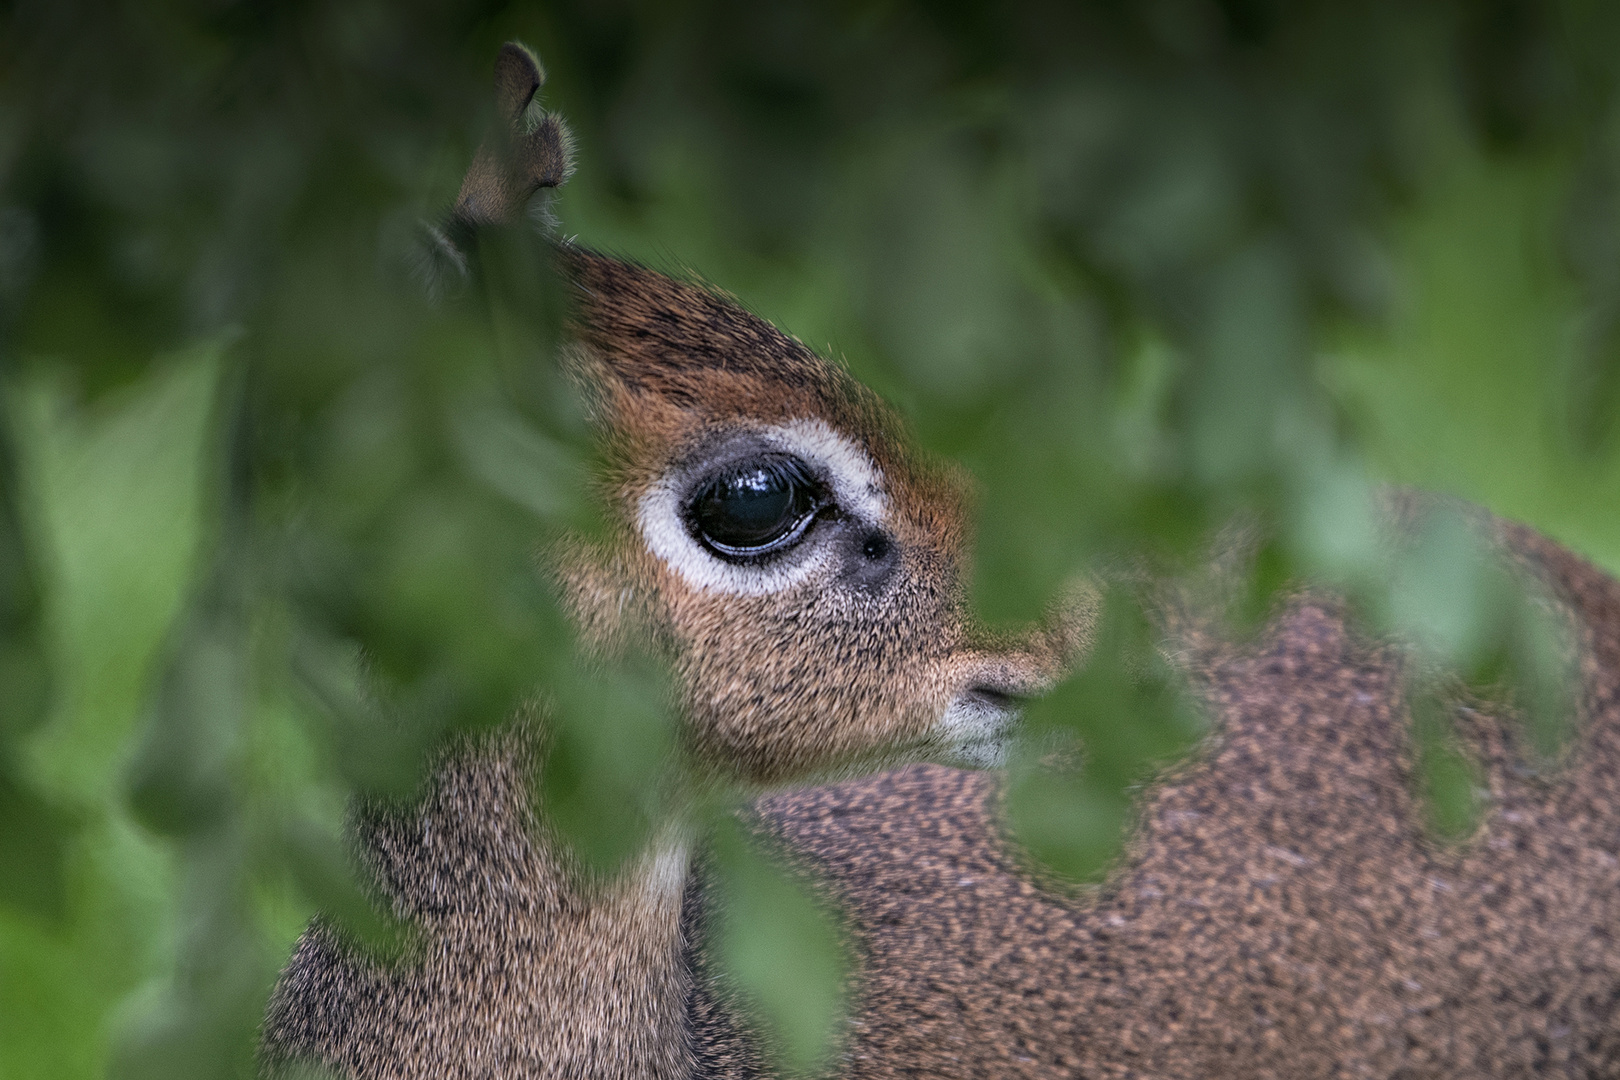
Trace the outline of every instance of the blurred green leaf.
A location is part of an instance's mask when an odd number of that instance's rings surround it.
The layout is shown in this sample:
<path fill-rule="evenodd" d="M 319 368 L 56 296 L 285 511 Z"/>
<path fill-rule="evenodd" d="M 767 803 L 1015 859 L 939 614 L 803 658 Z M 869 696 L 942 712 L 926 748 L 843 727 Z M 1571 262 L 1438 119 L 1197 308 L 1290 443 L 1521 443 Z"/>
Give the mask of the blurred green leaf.
<path fill-rule="evenodd" d="M 299 891 L 346 940 L 373 958 L 388 959 L 401 957 L 411 941 L 410 930 L 379 909 L 373 896 L 359 885 L 356 863 L 345 841 L 306 822 L 293 822 L 279 834 L 279 853 Z"/>
<path fill-rule="evenodd" d="M 1088 780 L 1083 776 L 1034 770 L 1009 791 L 1007 804 L 1012 833 L 1043 869 L 1068 882 L 1099 882 L 1122 852 L 1129 817 L 1129 803 L 1122 790 L 1113 790 L 1102 781 Z"/>
<path fill-rule="evenodd" d="M 712 888 L 720 915 L 714 945 L 722 976 L 742 996 L 762 1023 L 769 1051 L 788 1076 L 814 1075 L 824 1070 L 836 1049 L 845 1014 L 849 960 L 845 942 L 826 905 L 769 858 L 734 818 L 720 821 L 712 836 Z"/>
<path fill-rule="evenodd" d="M 1520 593 L 1511 618 L 1507 651 L 1508 683 L 1515 693 L 1515 702 L 1525 713 L 1530 747 L 1541 763 L 1551 768 L 1563 763 L 1577 730 L 1576 671 L 1567 629 L 1554 614 L 1528 594 Z"/>
<path fill-rule="evenodd" d="M 202 611 L 183 634 L 160 687 L 152 717 L 131 762 L 130 801 L 138 820 L 152 831 L 179 835 L 216 826 L 229 804 L 246 696 L 244 642 L 236 620 Z"/>
<path fill-rule="evenodd" d="M 1200 359 L 1182 388 L 1191 467 L 1195 477 L 1213 485 L 1240 483 L 1272 468 L 1284 403 L 1299 392 L 1294 384 L 1307 341 L 1297 273 L 1288 265 L 1288 252 L 1274 240 L 1258 243 L 1238 253 L 1215 276 Z"/>
<path fill-rule="evenodd" d="M 7 869 L 0 877 L 0 904 L 58 923 L 67 915 L 66 863 L 74 833 L 72 819 L 0 769 L 0 865 Z"/>
<path fill-rule="evenodd" d="M 544 520 L 576 515 L 585 486 L 578 458 L 569 448 L 552 439 L 512 411 L 495 407 L 470 407 L 455 419 L 455 436 L 471 473 L 491 488 Z"/>
<path fill-rule="evenodd" d="M 1494 645 L 1503 585 L 1475 528 L 1456 511 L 1443 509 L 1425 515 L 1411 544 L 1401 547 L 1388 584 L 1388 613 L 1393 629 L 1410 637 L 1424 650 L 1444 664 L 1473 669 Z"/>
<path fill-rule="evenodd" d="M 9 418 L 0 414 L 0 703 L 0 757 L 9 756 L 11 746 L 34 731 L 49 715 L 51 685 L 49 663 L 42 642 L 40 583 L 37 579 L 36 561 L 26 544 L 20 515 L 22 499 Z"/>
<path fill-rule="evenodd" d="M 96 801 L 110 791 L 122 741 L 131 732 L 145 693 L 149 669 L 183 602 L 204 536 L 206 436 L 213 411 L 223 342 L 211 341 L 175 357 L 115 402 L 102 404 L 89 415 L 77 415 L 61 382 L 35 381 L 14 397 L 26 515 L 45 576 L 48 646 L 64 687 L 50 721 L 34 736 L 31 763 L 49 786 L 76 800 Z"/>
<path fill-rule="evenodd" d="M 44 651 L 36 640 L 29 640 L 35 634 L 15 634 L 10 641 L 0 641 L 0 698 L 8 704 L 0 721 L 0 742 L 19 741 L 33 731 L 49 714 L 51 679 Z M 32 631 L 37 631 L 37 627 L 27 627 Z"/>
<path fill-rule="evenodd" d="M 1205 733 L 1206 723 L 1187 696 L 1182 682 L 1156 650 L 1156 633 L 1129 590 L 1117 587 L 1107 593 L 1096 639 L 1084 669 L 1027 709 L 1025 762 L 1015 770 L 1006 805 L 1012 834 L 1041 867 L 1070 882 L 1098 881 L 1122 851 L 1133 793 L 1160 770 L 1187 756 Z"/>
<path fill-rule="evenodd" d="M 1416 747 L 1416 786 L 1419 799 L 1426 812 L 1430 828 L 1443 840 L 1462 840 L 1473 834 L 1487 808 L 1488 802 L 1479 765 L 1460 743 L 1452 718 L 1453 704 L 1447 704 L 1439 688 L 1429 682 L 1409 688 L 1409 700 L 1413 718 L 1413 740 Z"/>
<path fill-rule="evenodd" d="M 1557 763 L 1575 730 L 1574 673 L 1563 629 L 1534 592 L 1539 586 L 1522 570 L 1515 574 L 1506 557 L 1460 509 L 1441 506 L 1427 511 L 1417 524 L 1415 537 L 1397 549 L 1394 565 L 1373 604 L 1395 632 L 1418 645 L 1420 666 L 1456 672 L 1475 693 L 1496 698 L 1505 691 L 1524 717 L 1530 750 L 1543 766 Z"/>
<path fill-rule="evenodd" d="M 610 874 L 645 846 L 655 824 L 671 807 L 659 803 L 675 794 L 669 788 L 670 769 L 675 760 L 675 729 L 667 703 L 670 699 L 668 674 L 642 655 L 607 666 L 581 663 L 559 665 L 551 689 L 555 695 L 550 713 L 553 742 L 542 771 L 541 792 L 547 820 L 592 870 Z"/>
<path fill-rule="evenodd" d="M 354 789 L 381 797 L 409 796 L 420 779 L 419 770 L 424 753 L 444 729 L 435 716 L 390 717 L 385 704 L 371 696 L 359 650 L 352 642 L 335 641 L 307 633 L 298 645 L 291 664 L 301 690 L 325 722 L 324 733 L 329 741 L 332 762 Z"/>

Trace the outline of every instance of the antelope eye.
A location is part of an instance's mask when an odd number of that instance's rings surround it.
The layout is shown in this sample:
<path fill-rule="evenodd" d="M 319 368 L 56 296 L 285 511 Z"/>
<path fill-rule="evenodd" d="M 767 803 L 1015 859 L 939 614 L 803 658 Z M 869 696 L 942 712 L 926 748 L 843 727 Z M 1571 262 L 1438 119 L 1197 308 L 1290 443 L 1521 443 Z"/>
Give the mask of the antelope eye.
<path fill-rule="evenodd" d="M 689 524 L 696 538 L 716 554 L 732 560 L 744 560 L 785 549 L 799 540 L 828 503 L 821 486 L 798 459 L 785 456 L 771 456 L 751 460 L 730 468 L 702 484 L 688 507 Z"/>

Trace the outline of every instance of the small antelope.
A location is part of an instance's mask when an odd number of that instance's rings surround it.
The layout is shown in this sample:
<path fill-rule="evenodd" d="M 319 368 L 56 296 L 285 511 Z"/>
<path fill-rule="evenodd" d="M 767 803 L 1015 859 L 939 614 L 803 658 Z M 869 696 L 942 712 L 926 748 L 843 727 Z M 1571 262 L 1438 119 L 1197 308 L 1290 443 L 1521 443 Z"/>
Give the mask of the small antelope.
<path fill-rule="evenodd" d="M 565 246 L 559 253 L 577 286 L 575 369 L 589 388 L 610 463 L 607 543 L 564 545 L 556 575 L 585 636 L 601 643 L 638 628 L 664 643 L 678 677 L 689 756 L 707 768 L 762 785 L 871 761 L 927 754 L 978 764 L 995 760 L 1016 716 L 1013 701 L 1052 685 L 1084 638 L 1084 617 L 1063 615 L 1012 640 L 989 640 L 965 619 L 961 579 L 965 540 L 963 478 L 919 459 L 886 406 L 845 372 L 719 296 L 638 267 Z M 268 1063 L 310 1057 L 352 1077 L 691 1076 L 688 1010 L 694 987 L 683 947 L 682 907 L 689 873 L 684 843 L 666 838 L 615 885 L 582 884 L 540 822 L 529 790 L 545 737 L 532 721 L 490 740 L 449 749 L 424 803 L 414 813 L 365 813 L 356 833 L 363 856 L 395 914 L 419 928 L 423 944 L 410 960 L 388 968 L 368 960 L 318 924 L 301 940 L 272 1000 L 263 1040 Z M 479 152 L 440 243 L 452 245 L 476 226 L 520 214 L 530 195 L 567 177 L 569 137 L 555 117 L 527 115 L 543 77 L 530 53 L 509 44 L 496 65 L 500 105 L 513 130 Z"/>
<path fill-rule="evenodd" d="M 1411 785 L 1413 755 L 1399 650 L 1353 637 L 1336 602 L 1310 593 L 1292 600 L 1251 646 L 1187 629 L 1179 652 L 1215 723 L 1201 754 L 1145 791 L 1127 852 L 1100 889 L 1076 897 L 1044 889 L 1023 872 L 1000 824 L 1001 773 L 918 763 L 820 787 L 786 787 L 797 778 L 906 756 L 995 765 L 1021 697 L 1051 686 L 1086 643 L 1087 614 L 1071 603 L 1015 640 L 988 640 L 970 626 L 961 600 L 967 518 L 961 481 L 912 452 L 894 415 L 846 374 L 720 295 L 566 245 L 559 252 L 578 287 L 574 365 L 590 389 L 611 461 L 610 540 L 563 548 L 556 574 L 586 638 L 607 643 L 634 621 L 663 643 L 675 666 L 693 760 L 776 789 L 754 803 L 758 822 L 843 907 L 856 950 L 852 1012 L 832 1069 L 850 1077 L 1338 1077 L 1614 1076 L 1620 1059 L 1620 584 L 1523 526 L 1491 525 L 1498 539 L 1558 603 L 1578 645 L 1578 726 L 1564 766 L 1554 773 L 1525 770 L 1513 725 L 1483 709 L 1461 711 L 1491 797 L 1476 834 L 1449 849 L 1428 842 Z M 319 923 L 302 938 L 274 996 L 264 1032 L 266 1064 L 311 1059 L 350 1077 L 755 1076 L 769 1070 L 748 1028 L 708 976 L 703 952 L 709 905 L 682 839 L 663 834 L 620 881 L 582 885 L 536 811 L 531 778 L 545 744 L 542 724 L 526 721 L 445 751 L 426 799 L 414 811 L 362 814 L 357 841 L 394 913 L 420 928 L 420 948 L 387 965 L 349 949 Z M 507 45 L 496 68 L 512 139 L 479 155 L 458 202 L 457 230 L 517 215 L 533 192 L 567 176 L 568 137 L 555 118 L 528 115 L 542 76 L 526 51 Z"/>

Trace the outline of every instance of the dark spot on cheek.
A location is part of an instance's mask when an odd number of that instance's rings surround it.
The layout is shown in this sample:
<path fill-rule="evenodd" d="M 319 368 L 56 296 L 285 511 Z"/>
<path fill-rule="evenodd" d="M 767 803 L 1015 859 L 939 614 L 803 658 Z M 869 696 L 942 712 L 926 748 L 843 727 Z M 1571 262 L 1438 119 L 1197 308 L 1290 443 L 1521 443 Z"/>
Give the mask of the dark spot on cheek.
<path fill-rule="evenodd" d="M 892 543 L 882 532 L 875 532 L 866 538 L 862 548 L 862 553 L 869 561 L 876 562 L 884 560 L 888 555 L 892 547 Z"/>

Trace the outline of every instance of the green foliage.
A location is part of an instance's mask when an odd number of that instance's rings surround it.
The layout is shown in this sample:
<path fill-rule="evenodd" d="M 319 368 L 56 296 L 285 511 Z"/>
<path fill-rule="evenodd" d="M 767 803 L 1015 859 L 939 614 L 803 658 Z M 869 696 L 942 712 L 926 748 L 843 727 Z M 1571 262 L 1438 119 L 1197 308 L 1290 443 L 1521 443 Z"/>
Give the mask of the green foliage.
<path fill-rule="evenodd" d="M 1069 882 L 1096 882 L 1107 871 L 1121 850 L 1134 792 L 1166 766 L 1186 756 L 1205 732 L 1205 725 L 1177 675 L 1154 648 L 1155 634 L 1135 600 L 1122 590 L 1114 590 L 1105 601 L 1092 654 L 1083 670 L 1047 698 L 1031 705 L 1027 719 L 1029 760 L 1018 770 L 1006 800 L 1013 835 L 1041 866 Z"/>
<path fill-rule="evenodd" d="M 830 1051 L 836 1051 L 838 1026 L 844 1015 L 848 958 L 836 924 L 827 907 L 772 861 L 732 818 L 717 821 L 711 835 L 716 908 L 724 914 L 716 936 L 718 960 L 735 991 L 758 1018 L 773 1060 L 788 1076 L 810 1075 L 824 1070 Z"/>
<path fill-rule="evenodd" d="M 666 714 L 667 676 L 648 661 L 602 669 L 599 665 L 557 673 L 555 708 L 550 715 L 553 741 L 541 776 L 543 803 L 548 820 L 597 873 L 611 872 L 645 847 L 652 831 L 673 793 L 668 777 L 674 766 L 673 725 Z"/>
<path fill-rule="evenodd" d="M 1419 525 L 1417 537 L 1399 553 L 1386 577 L 1381 609 L 1391 628 L 1415 644 L 1420 662 L 1456 672 L 1472 687 L 1512 688 L 1524 717 L 1530 749 L 1548 762 L 1556 759 L 1572 733 L 1574 705 L 1568 668 L 1570 655 L 1551 614 L 1536 603 L 1525 582 L 1511 576 L 1498 554 L 1487 549 L 1477 529 L 1458 513 L 1441 511 L 1429 514 Z"/>
<path fill-rule="evenodd" d="M 1479 823 L 1485 808 L 1480 771 L 1457 739 L 1443 701 L 1431 687 L 1421 687 L 1411 697 L 1414 742 L 1416 746 L 1417 792 L 1426 812 L 1431 830 L 1440 840 L 1460 840 L 1470 835 Z"/>
<path fill-rule="evenodd" d="M 511 36 L 536 45 L 551 74 L 547 100 L 577 132 L 581 170 L 555 205 L 569 235 L 665 267 L 689 265 L 815 346 L 825 345 L 908 413 L 924 446 L 967 463 L 983 494 L 972 605 L 992 623 L 1026 622 L 1077 572 L 1124 557 L 1185 566 L 1239 512 L 1272 528 L 1236 613 L 1251 627 L 1302 573 L 1341 583 L 1374 628 L 1401 634 L 1424 655 L 1414 693 L 1420 789 L 1442 836 L 1469 833 L 1476 778 L 1435 695 L 1454 677 L 1521 705 L 1539 754 L 1555 759 L 1570 715 L 1556 633 L 1453 518 L 1431 520 L 1393 555 L 1379 544 L 1374 491 L 1386 479 L 1452 492 L 1529 522 L 1620 569 L 1615 410 L 1620 299 L 1618 16 L 1593 2 L 1276 3 L 708 4 L 156 3 L 115 7 L 19 0 L 0 13 L 0 1077 L 245 1076 L 263 1000 L 294 935 L 318 907 L 385 941 L 342 852 L 342 809 L 354 793 L 408 797 L 441 736 L 552 702 L 557 745 L 542 786 L 548 812 L 590 865 L 610 868 L 640 846 L 668 804 L 656 781 L 673 754 L 667 685 L 652 665 L 586 667 L 532 556 L 564 527 L 592 529 L 583 412 L 553 358 L 566 291 L 535 244 L 491 236 L 476 281 L 427 301 L 416 224 L 447 206 L 488 117 L 490 59 Z M 1031 762 L 1010 797 L 1020 839 L 1063 875 L 1092 879 L 1117 850 L 1133 786 L 1186 751 L 1201 734 L 1139 611 L 1114 599 L 1088 670 L 1031 711 Z M 736 911 L 723 951 L 795 1068 L 813 1069 L 842 988 L 832 929 L 816 905 L 721 830 L 720 880 Z"/>

